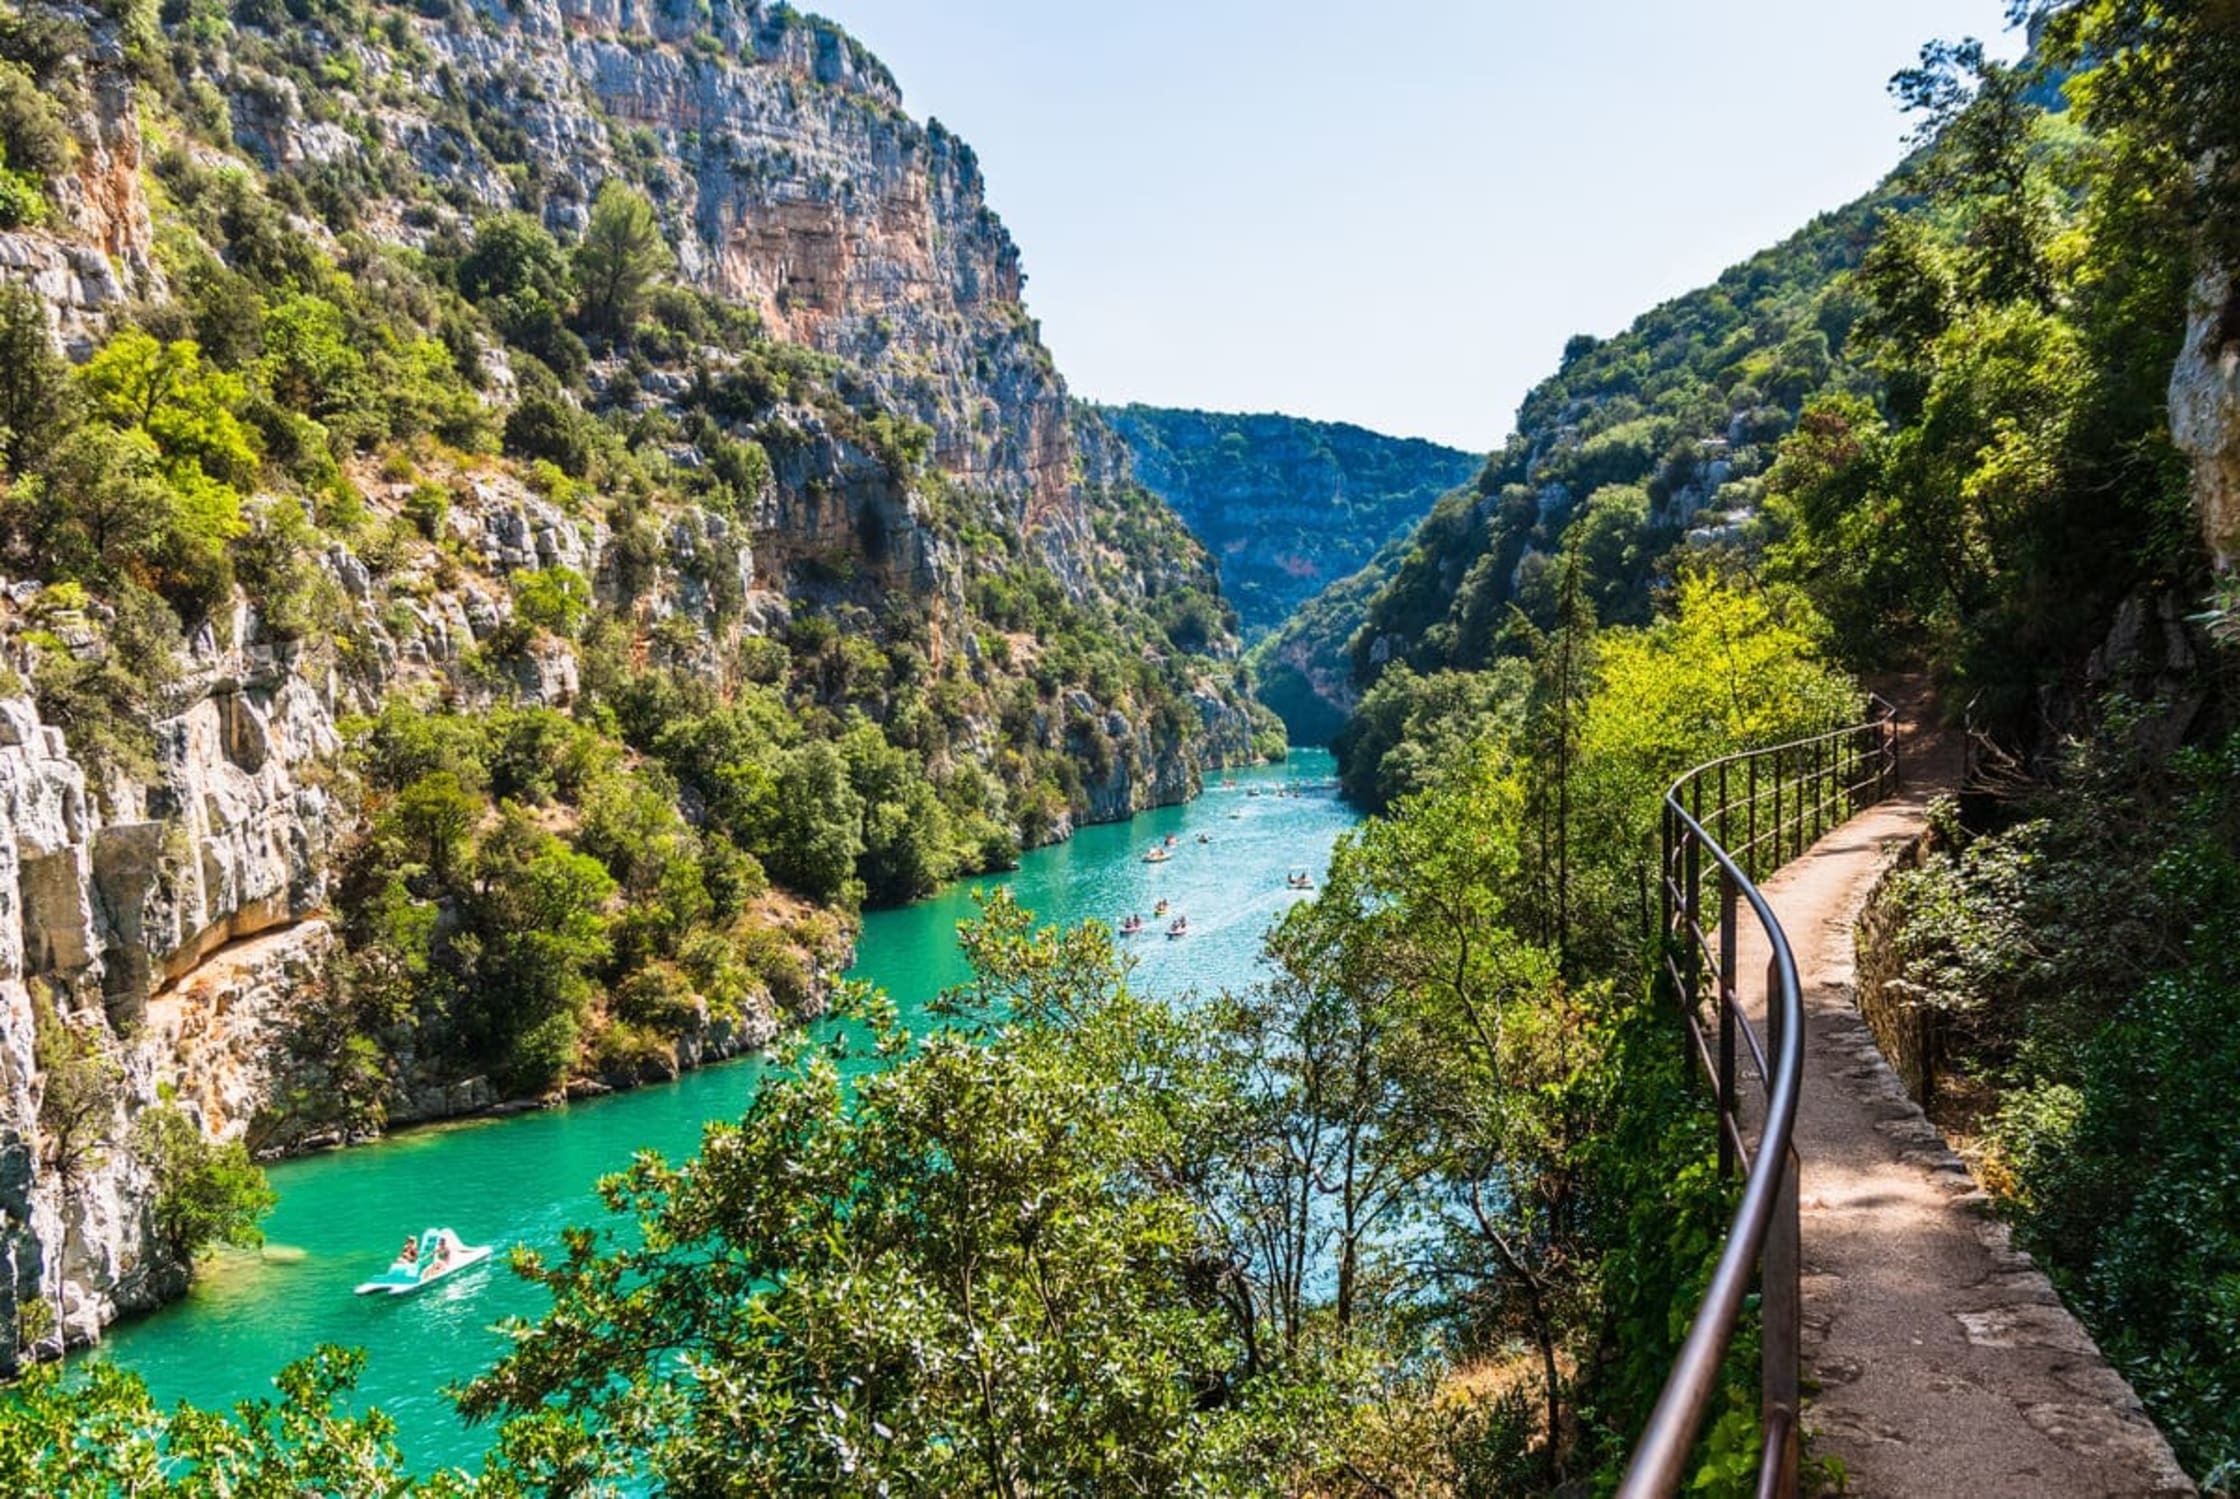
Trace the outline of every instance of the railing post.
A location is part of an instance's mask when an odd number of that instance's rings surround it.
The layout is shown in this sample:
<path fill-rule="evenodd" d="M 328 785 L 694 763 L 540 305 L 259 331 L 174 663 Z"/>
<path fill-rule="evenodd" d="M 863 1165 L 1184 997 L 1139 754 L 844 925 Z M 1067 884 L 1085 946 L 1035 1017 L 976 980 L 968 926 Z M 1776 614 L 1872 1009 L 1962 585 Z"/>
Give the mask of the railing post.
<path fill-rule="evenodd" d="M 1681 967 L 1683 982 L 1683 1001 L 1690 1017 L 1699 1016 L 1701 953 L 1695 935 L 1700 928 L 1700 821 L 1695 828 L 1683 828 L 1683 915 L 1685 924 L 1680 942 L 1684 955 Z"/>
<path fill-rule="evenodd" d="M 1737 1048 L 1735 1013 L 1737 1006 L 1737 946 L 1739 890 L 1734 878 L 1722 869 L 1721 876 L 1718 994 L 1718 1107 L 1723 1120 L 1718 1133 L 1720 1178 L 1731 1178 L 1736 1166 L 1732 1133 L 1724 1126 L 1725 1119 L 1738 1117 L 1736 1097 L 1736 1070 Z"/>
<path fill-rule="evenodd" d="M 1828 808 L 1828 774 L 1823 764 L 1828 746 L 1826 739 L 1814 739 L 1812 747 L 1812 840 L 1805 847 L 1812 848 L 1812 842 L 1819 842 L 1824 830 L 1821 826 L 1821 819 Z"/>
<path fill-rule="evenodd" d="M 1781 1182 L 1761 1255 L 1761 1424 L 1768 1437 L 1779 1442 L 1779 1450 L 1764 1453 L 1760 1473 L 1773 1479 L 1770 1489 L 1761 1481 L 1760 1492 L 1791 1499 L 1798 1491 L 1801 1444 L 1800 1419 L 1801 1261 L 1799 1210 L 1799 1158 L 1792 1144 L 1783 1151 Z M 1777 960 L 1769 959 L 1767 977 L 1768 1058 L 1782 1056 L 1786 1030 Z"/>
<path fill-rule="evenodd" d="M 1672 899 L 1672 883 L 1674 875 L 1674 846 L 1675 824 L 1672 809 L 1666 804 L 1660 807 L 1658 880 L 1659 900 L 1659 942 L 1669 948 L 1672 937 L 1673 904 Z"/>
<path fill-rule="evenodd" d="M 1758 809 L 1757 756 L 1753 755 L 1747 760 L 1748 803 L 1746 823 L 1748 839 L 1744 861 L 1745 872 L 1754 881 L 1759 877 L 1757 837 Z"/>
<path fill-rule="evenodd" d="M 1722 848 L 1731 850 L 1730 803 L 1728 784 L 1728 762 L 1722 759 L 1719 764 L 1718 809 L 1718 840 Z"/>
<path fill-rule="evenodd" d="M 1779 755 L 1777 751 L 1773 758 L 1772 770 L 1774 781 L 1773 823 L 1771 828 L 1772 850 L 1772 860 L 1767 869 L 1768 875 L 1785 863 L 1784 850 L 1785 833 L 1783 825 L 1784 788 Z"/>

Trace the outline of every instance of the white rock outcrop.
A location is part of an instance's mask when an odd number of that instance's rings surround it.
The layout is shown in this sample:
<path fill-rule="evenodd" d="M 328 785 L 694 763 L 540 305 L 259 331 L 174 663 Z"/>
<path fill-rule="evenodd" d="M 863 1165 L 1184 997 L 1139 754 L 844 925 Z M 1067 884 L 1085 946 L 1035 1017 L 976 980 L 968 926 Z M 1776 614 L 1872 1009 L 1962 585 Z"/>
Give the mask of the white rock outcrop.
<path fill-rule="evenodd" d="M 13 1361 L 18 1308 L 34 1299 L 58 1310 L 64 1337 L 87 1342 L 120 1313 L 155 1306 L 182 1288 L 186 1273 L 162 1245 L 152 1223 L 154 1183 L 128 1146 L 130 1116 L 164 1098 L 189 1110 L 215 1138 L 238 1138 L 269 1092 L 274 1029 L 291 993 L 329 939 L 324 923 L 304 920 L 325 902 L 330 834 L 327 794 L 296 777 L 340 743 L 326 705 L 281 661 L 230 658 L 189 691 L 178 713 L 153 725 L 159 770 L 147 785 L 114 780 L 106 813 L 58 727 L 44 723 L 29 698 L 0 699 L 0 1368 Z M 60 1138 L 38 1062 L 41 1026 L 67 1029 L 74 1049 L 100 1055 L 119 1083 L 99 1122 L 100 1146 L 75 1152 Z M 261 961 L 205 961 L 240 938 L 273 931 Z"/>
<path fill-rule="evenodd" d="M 2169 394 L 2172 439 L 2192 462 L 2194 499 L 2205 539 L 2219 571 L 2228 571 L 2240 557 L 2240 327 L 2235 327 L 2234 305 L 2240 294 L 2227 272 L 2205 272 L 2195 287 L 2183 349 L 2174 367 Z"/>

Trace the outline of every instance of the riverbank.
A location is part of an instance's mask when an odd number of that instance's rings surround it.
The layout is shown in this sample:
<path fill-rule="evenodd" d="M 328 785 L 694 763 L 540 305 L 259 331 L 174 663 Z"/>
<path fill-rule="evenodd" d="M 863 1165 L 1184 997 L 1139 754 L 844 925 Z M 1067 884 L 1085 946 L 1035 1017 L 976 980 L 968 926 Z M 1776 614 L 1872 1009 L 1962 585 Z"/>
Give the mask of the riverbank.
<path fill-rule="evenodd" d="M 353 1298 L 348 1288 L 382 1265 L 404 1233 L 447 1223 L 472 1242 L 554 1249 L 567 1225 L 593 1223 L 613 1232 L 590 1189 L 644 1148 L 677 1157 L 693 1151 L 705 1120 L 735 1116 L 751 1103 L 766 1063 L 751 1056 L 648 1086 L 504 1118 L 479 1117 L 412 1127 L 367 1145 L 282 1161 L 270 1173 L 279 1196 L 265 1253 L 214 1255 L 184 1301 L 116 1327 L 94 1355 L 140 1371 L 158 1399 L 216 1406 L 269 1394 L 272 1373 L 323 1341 L 367 1349 L 363 1398 L 397 1418 L 405 1449 L 418 1468 L 477 1461 L 486 1435 L 460 1427 L 440 1387 L 482 1369 L 502 1346 L 488 1328 L 504 1315 L 534 1316 L 542 1296 L 493 1262 L 411 1299 Z M 1017 872 L 952 886 L 925 902 L 866 915 L 850 976 L 881 984 L 914 1027 L 930 1026 L 929 1000 L 965 975 L 954 928 L 974 915 L 973 889 L 1002 884 L 1047 924 L 1151 914 L 1158 898 L 1190 917 L 1192 936 L 1178 941 L 1150 934 L 1127 941 L 1139 987 L 1164 996 L 1253 982 L 1262 932 L 1298 895 L 1283 888 L 1288 868 L 1305 864 L 1319 883 L 1330 846 L 1358 817 L 1330 794 L 1249 797 L 1247 789 L 1328 776 L 1328 758 L 1303 752 L 1288 766 L 1236 772 L 1236 790 L 1211 789 L 1197 801 L 1078 831 L 1072 841 L 1026 854 Z M 1171 833 L 1178 841 L 1171 861 L 1145 865 L 1140 854 Z"/>
<path fill-rule="evenodd" d="M 172 1043 L 162 1081 L 218 1129 L 229 1120 L 244 1120 L 253 1157 L 264 1164 L 372 1144 L 427 1125 L 528 1114 L 674 1081 L 687 1073 L 764 1053 L 785 1030 L 821 1019 L 855 960 L 859 922 L 833 923 L 822 909 L 774 892 L 762 898 L 770 926 L 798 937 L 802 990 L 787 1003 L 724 1016 L 703 1010 L 662 1048 L 601 1072 L 582 1072 L 543 1092 L 509 1093 L 481 1074 L 408 1078 L 386 1098 L 374 1125 L 339 1126 L 317 1114 L 320 1078 L 289 1074 L 289 990 L 323 982 L 338 940 L 324 912 L 216 950 L 148 1003 L 151 1031 Z M 1063 846 L 1085 831 L 1145 813 L 1075 823 L 1063 818 L 1027 856 Z M 1280 762 L 1218 772 L 1232 781 L 1239 773 L 1304 778 Z M 1016 870 L 988 872 L 955 882 L 960 889 L 1009 880 Z M 1190 805 L 1190 797 L 1149 811 Z M 296 1112 L 308 1100 L 314 1112 Z"/>

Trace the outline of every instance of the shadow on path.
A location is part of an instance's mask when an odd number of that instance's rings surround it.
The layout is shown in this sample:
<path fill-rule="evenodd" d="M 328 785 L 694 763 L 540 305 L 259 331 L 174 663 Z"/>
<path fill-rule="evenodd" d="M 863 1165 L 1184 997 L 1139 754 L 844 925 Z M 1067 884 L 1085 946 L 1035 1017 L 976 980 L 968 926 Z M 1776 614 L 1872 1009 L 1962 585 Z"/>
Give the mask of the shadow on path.
<path fill-rule="evenodd" d="M 2108 1365 L 2027 1255 L 2013 1248 L 1984 1195 L 1889 1069 L 1853 1003 L 1854 922 L 1889 861 L 1923 832 L 1928 800 L 1957 786 L 1958 738 L 1928 723 L 1926 689 L 1910 679 L 1881 687 L 1900 710 L 1904 792 L 1831 832 L 1763 886 L 1797 954 L 1807 1016 L 1807 1063 L 1797 1134 L 1802 1163 L 1804 1358 L 1813 1453 L 1840 1457 L 1850 1476 L 1850 1493 L 1872 1499 L 2083 1499 L 2195 1492 L 2126 1383 Z M 1746 932 L 1740 973 L 1764 972 L 1764 941 Z"/>

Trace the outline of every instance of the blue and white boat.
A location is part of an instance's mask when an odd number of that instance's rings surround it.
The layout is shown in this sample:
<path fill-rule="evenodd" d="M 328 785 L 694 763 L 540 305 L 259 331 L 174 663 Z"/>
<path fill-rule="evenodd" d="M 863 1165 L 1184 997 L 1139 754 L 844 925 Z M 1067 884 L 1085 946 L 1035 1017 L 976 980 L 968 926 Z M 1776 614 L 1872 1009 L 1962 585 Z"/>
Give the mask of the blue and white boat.
<path fill-rule="evenodd" d="M 355 1294 L 409 1295 L 491 1257 L 494 1247 L 463 1244 L 452 1230 L 447 1228 L 429 1228 L 407 1245 L 381 1276 L 356 1285 Z"/>

